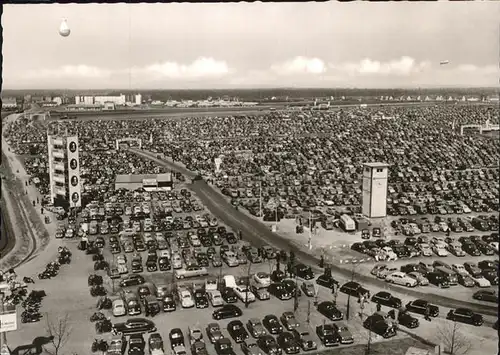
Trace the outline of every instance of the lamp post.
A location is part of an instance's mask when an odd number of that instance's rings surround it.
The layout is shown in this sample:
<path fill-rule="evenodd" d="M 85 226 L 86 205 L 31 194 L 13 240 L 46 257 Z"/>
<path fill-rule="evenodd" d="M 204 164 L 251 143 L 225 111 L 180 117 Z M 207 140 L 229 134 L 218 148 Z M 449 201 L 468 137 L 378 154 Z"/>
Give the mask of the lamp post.
<path fill-rule="evenodd" d="M 249 304 L 248 295 L 250 284 L 250 280 L 251 266 L 252 264 L 250 260 L 249 259 L 249 264 L 248 269 L 246 282 L 245 299 L 245 308 L 248 308 Z"/>

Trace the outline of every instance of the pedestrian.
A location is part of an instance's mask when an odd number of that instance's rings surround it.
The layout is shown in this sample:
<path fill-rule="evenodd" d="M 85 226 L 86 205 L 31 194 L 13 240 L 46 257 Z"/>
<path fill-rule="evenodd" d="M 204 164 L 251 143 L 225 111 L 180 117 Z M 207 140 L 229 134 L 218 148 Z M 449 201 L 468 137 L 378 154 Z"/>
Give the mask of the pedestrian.
<path fill-rule="evenodd" d="M 260 246 L 258 249 L 257 247 L 257 252 L 259 257 L 262 257 L 262 250 Z"/>
<path fill-rule="evenodd" d="M 242 239 L 242 233 L 240 229 L 238 232 L 238 233 L 240 241 L 242 241 L 243 237 Z"/>
<path fill-rule="evenodd" d="M 320 258 L 319 267 L 322 268 L 324 267 L 324 258 L 323 254 Z"/>
<path fill-rule="evenodd" d="M 380 312 L 381 310 L 381 304 L 379 303 L 377 303 L 376 308 L 377 312 Z"/>
<path fill-rule="evenodd" d="M 25 185 L 27 188 L 28 184 L 27 181 L 25 181 Z"/>
<path fill-rule="evenodd" d="M 395 314 L 395 310 L 393 309 L 391 310 L 387 313 L 389 317 L 393 319 L 394 321 L 396 317 Z"/>
<path fill-rule="evenodd" d="M 36 203 L 39 204 L 39 198 L 37 196 Z"/>
<path fill-rule="evenodd" d="M 449 228 L 448 227 L 446 234 L 448 237 L 449 237 L 451 233 Z"/>
<path fill-rule="evenodd" d="M 34 199 L 33 201 L 33 206 L 37 205 L 36 204 L 36 201 Z"/>
<path fill-rule="evenodd" d="M 424 319 L 430 322 L 431 321 L 430 314 L 430 307 L 426 307 L 425 311 L 425 315 Z"/>

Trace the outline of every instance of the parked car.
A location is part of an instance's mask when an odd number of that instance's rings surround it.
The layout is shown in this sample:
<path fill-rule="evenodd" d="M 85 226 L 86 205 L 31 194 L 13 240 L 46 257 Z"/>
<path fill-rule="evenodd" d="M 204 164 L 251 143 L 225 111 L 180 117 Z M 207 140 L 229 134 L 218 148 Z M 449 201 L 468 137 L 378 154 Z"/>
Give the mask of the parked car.
<path fill-rule="evenodd" d="M 330 320 L 334 321 L 341 320 L 342 320 L 344 315 L 343 314 L 336 306 L 333 302 L 328 301 L 324 301 L 324 302 L 319 303 L 317 307 L 318 312 L 323 315 Z"/>
<path fill-rule="evenodd" d="M 300 352 L 300 348 L 298 340 L 289 332 L 283 332 L 278 335 L 277 339 L 277 343 L 280 348 L 287 354 L 297 354 Z"/>
<path fill-rule="evenodd" d="M 480 300 L 485 301 L 498 303 L 498 301 L 499 301 L 497 292 L 494 290 L 480 290 L 473 294 L 473 298 L 477 300 Z"/>
<path fill-rule="evenodd" d="M 329 347 L 338 346 L 340 342 L 339 343 L 339 338 L 337 334 L 336 333 L 336 328 L 334 327 L 334 323 L 330 324 L 328 324 L 320 325 L 316 327 L 316 333 L 321 342 L 325 347 Z"/>
<path fill-rule="evenodd" d="M 401 299 L 396 297 L 392 296 L 389 292 L 381 291 L 372 296 L 371 301 L 375 303 L 393 308 L 399 309 L 401 307 L 402 303 Z"/>
<path fill-rule="evenodd" d="M 394 272 L 386 277 L 385 280 L 387 282 L 400 285 L 403 285 L 407 287 L 414 287 L 418 285 L 418 284 L 417 280 L 406 275 L 405 273 L 401 272 Z"/>
<path fill-rule="evenodd" d="M 286 329 L 290 331 L 296 328 L 300 325 L 298 321 L 297 321 L 293 312 L 283 312 L 282 317 L 281 315 L 280 320 L 283 325 Z"/>
<path fill-rule="evenodd" d="M 422 299 L 418 299 L 411 301 L 406 304 L 405 309 L 410 312 L 417 313 L 425 316 L 427 308 L 429 309 L 429 315 L 432 317 L 437 317 L 439 314 L 439 308 L 436 306 L 431 304 L 427 301 Z"/>
<path fill-rule="evenodd" d="M 245 328 L 243 324 L 240 320 L 236 320 L 229 322 L 227 328 L 229 335 L 233 338 L 236 343 L 240 343 L 248 339 L 249 335 Z"/>
<path fill-rule="evenodd" d="M 481 326 L 483 323 L 483 319 L 482 315 L 475 313 L 469 309 L 463 308 L 458 308 L 453 310 L 453 309 L 449 311 L 446 318 L 453 321 L 460 322 L 477 326 Z"/>
<path fill-rule="evenodd" d="M 216 343 L 216 342 L 224 337 L 222 333 L 221 329 L 218 323 L 210 323 L 206 328 L 206 333 L 208 338 L 212 344 Z"/>
<path fill-rule="evenodd" d="M 217 309 L 213 312 L 212 317 L 217 320 L 236 317 L 240 317 L 243 313 L 241 309 L 235 305 L 231 304 L 227 304 Z"/>
<path fill-rule="evenodd" d="M 113 335 L 114 334 L 122 333 L 124 335 L 149 332 L 154 332 L 157 330 L 155 324 L 151 321 L 147 319 L 141 318 L 129 318 L 126 322 L 120 323 L 115 323 L 112 328 Z"/>
<path fill-rule="evenodd" d="M 393 337 L 397 335 L 395 326 L 388 320 L 384 317 L 377 313 L 375 313 L 367 318 L 363 323 L 364 328 L 368 329 L 377 334 L 385 338 Z"/>
<path fill-rule="evenodd" d="M 283 331 L 283 327 L 280 323 L 278 318 L 274 315 L 266 315 L 263 320 L 262 323 L 269 333 L 274 335 L 277 334 L 281 333 Z"/>
<path fill-rule="evenodd" d="M 247 328 L 249 332 L 254 338 L 258 338 L 262 336 L 267 335 L 266 329 L 264 327 L 262 323 L 259 319 L 255 318 L 251 318 L 247 323 Z"/>
<path fill-rule="evenodd" d="M 280 355 L 282 354 L 282 350 L 278 345 L 275 339 L 275 338 L 270 335 L 265 335 L 258 338 L 257 343 L 260 348 L 265 354 L 272 355 Z"/>

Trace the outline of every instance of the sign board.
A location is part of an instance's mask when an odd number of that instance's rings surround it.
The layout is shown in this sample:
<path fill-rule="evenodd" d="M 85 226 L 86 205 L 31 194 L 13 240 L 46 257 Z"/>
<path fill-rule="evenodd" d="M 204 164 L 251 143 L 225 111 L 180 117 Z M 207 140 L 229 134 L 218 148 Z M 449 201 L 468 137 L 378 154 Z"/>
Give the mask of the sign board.
<path fill-rule="evenodd" d="M 17 314 L 15 310 L 11 311 L 9 311 L 1 313 L 0 314 L 0 333 L 2 333 L 12 331 L 16 331 L 17 329 Z"/>

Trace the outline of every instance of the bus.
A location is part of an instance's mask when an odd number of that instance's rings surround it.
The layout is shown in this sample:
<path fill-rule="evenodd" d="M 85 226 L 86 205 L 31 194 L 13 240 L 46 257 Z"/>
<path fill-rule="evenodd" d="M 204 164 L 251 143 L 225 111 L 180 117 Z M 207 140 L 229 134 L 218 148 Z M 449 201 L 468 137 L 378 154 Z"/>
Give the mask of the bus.
<path fill-rule="evenodd" d="M 348 215 L 346 214 L 344 214 L 340 217 L 339 224 L 343 230 L 347 232 L 351 232 L 356 230 L 356 224 L 354 220 Z"/>

